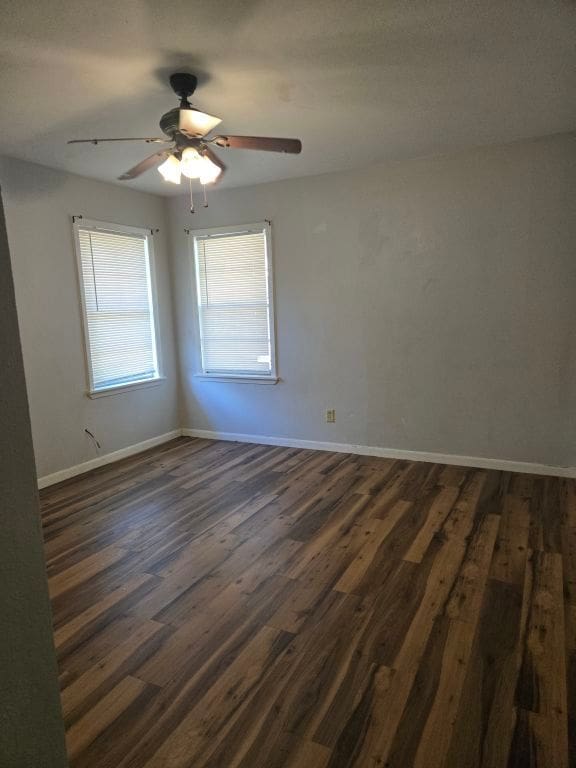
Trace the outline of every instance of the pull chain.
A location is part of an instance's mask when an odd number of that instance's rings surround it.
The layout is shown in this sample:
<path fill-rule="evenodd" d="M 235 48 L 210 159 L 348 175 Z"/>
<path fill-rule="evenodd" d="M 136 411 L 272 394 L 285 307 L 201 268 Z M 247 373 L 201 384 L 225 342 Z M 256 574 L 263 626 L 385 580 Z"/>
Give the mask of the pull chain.
<path fill-rule="evenodd" d="M 208 207 L 206 185 L 203 185 L 203 194 L 204 200 L 203 207 L 206 208 Z"/>
<path fill-rule="evenodd" d="M 195 213 L 194 204 L 193 193 L 193 189 L 192 180 L 193 179 L 189 178 L 190 199 L 190 213 L 193 214 Z"/>

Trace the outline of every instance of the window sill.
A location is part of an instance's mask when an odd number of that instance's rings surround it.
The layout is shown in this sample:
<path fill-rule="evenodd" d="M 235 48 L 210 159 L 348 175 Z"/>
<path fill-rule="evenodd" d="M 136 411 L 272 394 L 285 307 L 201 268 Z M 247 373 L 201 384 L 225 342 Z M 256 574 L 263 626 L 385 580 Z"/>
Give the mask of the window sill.
<path fill-rule="evenodd" d="M 166 377 L 161 376 L 156 378 L 132 382 L 115 386 L 87 392 L 87 396 L 92 399 L 116 395 L 140 389 L 158 386 L 166 380 Z"/>
<path fill-rule="evenodd" d="M 279 378 L 276 376 L 262 376 L 214 374 L 194 374 L 194 378 L 205 381 L 232 383 L 249 383 L 269 385 L 274 385 L 279 382 Z"/>

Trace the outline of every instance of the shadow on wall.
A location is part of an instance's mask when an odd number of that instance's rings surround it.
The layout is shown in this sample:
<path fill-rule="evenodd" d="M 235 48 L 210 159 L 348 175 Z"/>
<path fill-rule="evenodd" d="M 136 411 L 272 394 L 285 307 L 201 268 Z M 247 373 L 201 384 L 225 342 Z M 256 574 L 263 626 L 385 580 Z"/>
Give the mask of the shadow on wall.
<path fill-rule="evenodd" d="M 45 195 L 65 186 L 68 174 L 39 165 L 29 166 L 34 168 L 34 183 L 30 185 L 30 178 L 21 174 L 18 165 L 21 161 L 14 161 L 9 158 L 0 158 L 0 182 L 2 188 L 11 199 L 21 202 L 37 200 Z"/>
<path fill-rule="evenodd" d="M 67 765 L 49 601 L 39 517 L 39 508 L 30 423 L 8 245 L 3 212 L 0 198 L 0 318 L 3 369 L 0 378 L 0 497 L 2 501 L 2 524 L 0 528 L 0 614 L 3 620 L 0 641 L 0 763 L 11 768 L 38 766 L 45 768 L 63 768 Z"/>

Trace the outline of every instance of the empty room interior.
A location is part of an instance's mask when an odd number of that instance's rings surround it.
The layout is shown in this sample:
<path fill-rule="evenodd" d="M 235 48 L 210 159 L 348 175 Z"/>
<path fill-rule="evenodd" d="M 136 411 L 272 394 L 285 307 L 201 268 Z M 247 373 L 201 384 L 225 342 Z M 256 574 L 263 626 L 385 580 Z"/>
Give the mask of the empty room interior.
<path fill-rule="evenodd" d="M 490 0 L 486 2 L 371 0 L 214 0 L 210 2 L 3 0 L 0 33 L 0 204 L 2 374 L 0 378 L 0 765 L 5 768 L 564 768 L 576 766 L 576 7 L 567 0 Z"/>

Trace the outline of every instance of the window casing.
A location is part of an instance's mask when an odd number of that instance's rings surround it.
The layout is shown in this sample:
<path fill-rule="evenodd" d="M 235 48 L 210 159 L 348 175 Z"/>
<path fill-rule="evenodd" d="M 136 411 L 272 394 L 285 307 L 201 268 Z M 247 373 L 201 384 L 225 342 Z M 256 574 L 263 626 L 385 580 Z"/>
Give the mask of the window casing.
<path fill-rule="evenodd" d="M 82 219 L 73 223 L 79 275 L 89 389 L 88 394 L 93 397 L 157 383 L 162 379 L 158 355 L 153 245 L 150 230 Z"/>
<path fill-rule="evenodd" d="M 268 221 L 254 224 L 193 231 L 191 235 L 194 266 L 198 328 L 201 362 L 200 376 L 217 380 L 253 381 L 275 383 L 277 379 L 276 365 L 271 242 L 271 230 Z"/>

